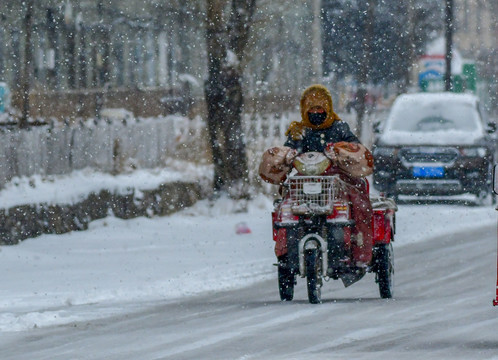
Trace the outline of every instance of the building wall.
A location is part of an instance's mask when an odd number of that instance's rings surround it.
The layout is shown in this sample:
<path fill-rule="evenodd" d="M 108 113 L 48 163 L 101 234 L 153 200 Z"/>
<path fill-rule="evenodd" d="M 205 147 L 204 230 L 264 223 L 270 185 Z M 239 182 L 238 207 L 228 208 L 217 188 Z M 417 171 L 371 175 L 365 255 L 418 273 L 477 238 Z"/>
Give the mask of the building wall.
<path fill-rule="evenodd" d="M 482 51 L 487 51 L 498 48 L 498 1 L 494 0 L 454 0 L 455 14 L 454 12 L 455 24 L 454 42 L 465 57 L 472 58 L 478 58 Z"/>

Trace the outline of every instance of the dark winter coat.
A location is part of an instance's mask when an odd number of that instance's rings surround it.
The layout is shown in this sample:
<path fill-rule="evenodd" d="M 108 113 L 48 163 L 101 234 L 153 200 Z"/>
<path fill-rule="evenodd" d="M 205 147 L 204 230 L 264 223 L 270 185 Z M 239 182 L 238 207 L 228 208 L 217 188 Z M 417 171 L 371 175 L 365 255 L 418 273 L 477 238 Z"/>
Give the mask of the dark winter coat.
<path fill-rule="evenodd" d="M 305 127 L 302 139 L 294 140 L 291 135 L 289 135 L 284 145 L 297 150 L 300 153 L 314 151 L 323 152 L 328 143 L 335 143 L 343 141 L 355 143 L 359 143 L 358 139 L 352 132 L 348 124 L 339 120 L 333 122 L 331 126 L 325 129 L 319 129 L 315 130 Z"/>

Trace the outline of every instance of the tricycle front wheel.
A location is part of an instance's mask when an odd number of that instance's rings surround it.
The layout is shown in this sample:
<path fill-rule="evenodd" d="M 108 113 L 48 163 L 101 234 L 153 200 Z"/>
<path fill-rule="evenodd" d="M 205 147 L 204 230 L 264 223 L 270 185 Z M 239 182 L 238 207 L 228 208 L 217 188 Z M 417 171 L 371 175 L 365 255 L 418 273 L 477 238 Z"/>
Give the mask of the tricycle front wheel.
<path fill-rule="evenodd" d="M 307 252 L 305 257 L 308 297 L 310 304 L 317 304 L 321 303 L 321 261 L 319 249 L 314 249 Z"/>

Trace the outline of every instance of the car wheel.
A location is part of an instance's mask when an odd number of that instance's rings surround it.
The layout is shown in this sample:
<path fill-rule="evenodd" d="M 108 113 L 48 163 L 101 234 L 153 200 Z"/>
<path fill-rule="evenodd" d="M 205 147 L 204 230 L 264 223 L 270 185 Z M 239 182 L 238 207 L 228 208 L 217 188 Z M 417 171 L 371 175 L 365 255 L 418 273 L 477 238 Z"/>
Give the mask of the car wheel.
<path fill-rule="evenodd" d="M 480 190 L 476 196 L 476 205 L 479 206 L 491 206 L 495 204 L 496 204 L 496 197 L 491 190 L 487 191 L 488 190 Z"/>

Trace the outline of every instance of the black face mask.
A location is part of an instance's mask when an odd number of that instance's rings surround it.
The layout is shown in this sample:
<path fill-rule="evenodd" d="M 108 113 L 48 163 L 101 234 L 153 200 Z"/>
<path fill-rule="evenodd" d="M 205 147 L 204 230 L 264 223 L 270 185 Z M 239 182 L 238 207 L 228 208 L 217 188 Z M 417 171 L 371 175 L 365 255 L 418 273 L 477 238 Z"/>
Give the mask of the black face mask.
<path fill-rule="evenodd" d="M 316 126 L 320 125 L 324 122 L 327 117 L 327 115 L 325 112 L 319 113 L 313 113 L 309 112 L 308 115 L 309 120 L 311 124 Z"/>

